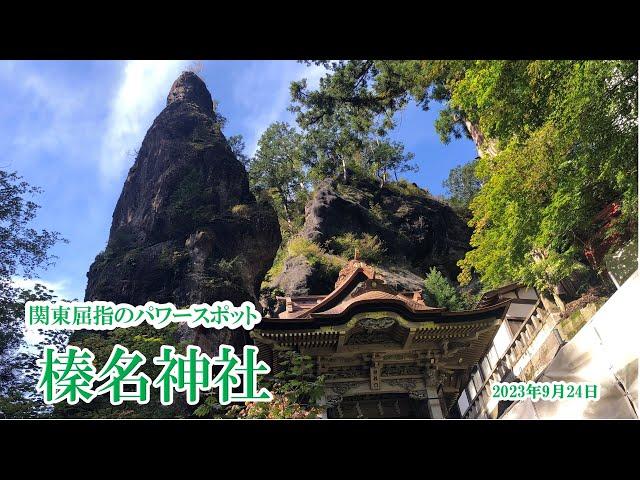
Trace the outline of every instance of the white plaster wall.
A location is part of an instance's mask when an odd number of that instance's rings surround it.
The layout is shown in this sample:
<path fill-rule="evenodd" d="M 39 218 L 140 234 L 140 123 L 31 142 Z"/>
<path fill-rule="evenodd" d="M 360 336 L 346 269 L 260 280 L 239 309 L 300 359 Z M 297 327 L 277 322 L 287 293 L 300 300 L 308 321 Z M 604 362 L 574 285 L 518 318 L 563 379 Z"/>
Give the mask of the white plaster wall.
<path fill-rule="evenodd" d="M 625 419 L 638 418 L 638 365 L 640 354 L 640 324 L 638 312 L 640 308 L 640 277 L 637 271 L 609 300 L 577 334 L 570 342 L 563 347 L 541 376 L 540 382 L 564 381 L 569 382 L 589 382 L 599 384 L 601 389 L 600 401 L 593 401 L 570 399 L 559 401 L 517 402 L 501 418 L 508 419 L 539 418 L 546 419 Z"/>

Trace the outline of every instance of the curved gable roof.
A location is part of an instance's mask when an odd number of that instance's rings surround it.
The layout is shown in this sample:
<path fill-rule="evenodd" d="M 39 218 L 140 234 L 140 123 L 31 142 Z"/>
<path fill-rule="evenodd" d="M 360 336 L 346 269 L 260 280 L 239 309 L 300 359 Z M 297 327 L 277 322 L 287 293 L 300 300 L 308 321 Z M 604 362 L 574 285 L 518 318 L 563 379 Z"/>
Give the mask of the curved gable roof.
<path fill-rule="evenodd" d="M 439 312 L 445 311 L 445 308 L 437 308 L 427 306 L 401 295 L 382 290 L 368 290 L 352 298 L 348 299 L 329 309 L 322 311 L 311 312 L 311 315 L 316 317 L 341 315 L 356 306 L 373 303 L 378 304 L 392 304 L 403 307 L 412 313 L 422 312 L 426 311 Z"/>

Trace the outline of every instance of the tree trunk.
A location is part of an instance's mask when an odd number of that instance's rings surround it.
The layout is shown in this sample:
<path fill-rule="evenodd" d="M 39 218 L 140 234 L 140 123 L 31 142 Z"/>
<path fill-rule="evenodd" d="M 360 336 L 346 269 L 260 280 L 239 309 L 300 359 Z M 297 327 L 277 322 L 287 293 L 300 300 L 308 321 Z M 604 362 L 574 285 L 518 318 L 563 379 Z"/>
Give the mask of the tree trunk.
<path fill-rule="evenodd" d="M 281 197 L 283 206 L 285 213 L 285 218 L 289 226 L 291 227 L 292 222 L 289 210 L 288 202 L 285 195 L 284 195 L 282 191 L 278 191 Z"/>
<path fill-rule="evenodd" d="M 380 188 L 383 188 L 386 182 L 387 172 L 385 171 L 384 170 L 382 174 L 380 177 L 381 182 L 380 183 Z"/>
<path fill-rule="evenodd" d="M 341 156 L 341 160 L 343 172 L 343 178 L 345 183 L 346 183 L 348 179 L 347 172 L 346 162 L 343 156 Z"/>
<path fill-rule="evenodd" d="M 491 157 L 496 156 L 498 152 L 495 141 L 490 139 L 486 139 L 480 130 L 478 126 L 466 119 L 462 119 L 476 147 L 479 156 L 482 157 L 486 155 Z"/>

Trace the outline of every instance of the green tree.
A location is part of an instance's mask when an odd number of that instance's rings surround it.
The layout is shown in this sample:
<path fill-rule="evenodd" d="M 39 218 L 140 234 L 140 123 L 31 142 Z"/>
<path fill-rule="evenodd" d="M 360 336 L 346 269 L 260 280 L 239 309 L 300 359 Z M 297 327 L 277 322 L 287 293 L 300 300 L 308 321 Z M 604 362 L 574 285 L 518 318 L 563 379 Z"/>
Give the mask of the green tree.
<path fill-rule="evenodd" d="M 346 234 L 334 237 L 331 241 L 331 245 L 339 255 L 348 260 L 354 258 L 355 251 L 357 250 L 361 259 L 366 263 L 375 264 L 381 263 L 386 253 L 386 249 L 378 236 L 365 233 L 361 235 L 357 235 L 352 232 L 347 232 Z"/>
<path fill-rule="evenodd" d="M 26 416 L 34 415 L 38 406 L 29 395 L 33 390 L 33 383 L 29 381 L 34 365 L 33 356 L 19 354 L 19 348 L 25 344 L 23 332 L 24 306 L 27 300 L 47 300 L 53 298 L 50 291 L 38 284 L 34 290 L 15 287 L 14 277 L 34 278 L 39 270 L 53 264 L 56 257 L 50 254 L 50 249 L 59 241 L 67 242 L 57 232 L 37 231 L 29 226 L 31 221 L 35 218 L 39 206 L 29 198 L 42 191 L 30 185 L 14 172 L 10 173 L 0 170 L 0 409 L 5 415 Z M 45 337 L 45 342 L 54 343 L 61 341 L 59 335 L 51 334 Z"/>
<path fill-rule="evenodd" d="M 285 220 L 287 233 L 291 234 L 301 225 L 307 193 L 306 186 L 307 181 L 303 163 L 305 150 L 302 135 L 289 125 L 282 122 L 276 122 L 269 126 L 258 141 L 258 146 L 255 156 L 250 162 L 249 175 L 252 186 L 261 188 L 271 193 L 279 216 Z"/>
<path fill-rule="evenodd" d="M 315 375 L 312 358 L 289 349 L 278 356 L 279 372 L 267 378 L 260 379 L 260 385 L 266 387 L 272 394 L 274 398 L 271 402 L 250 402 L 245 405 L 221 406 L 214 395 L 207 396 L 193 414 L 198 417 L 226 418 L 275 419 L 295 419 L 312 418 L 320 414 L 319 401 L 324 391 L 324 376 Z"/>
<path fill-rule="evenodd" d="M 306 160 L 313 178 L 337 177 L 337 172 L 346 184 L 350 173 L 377 177 L 383 187 L 390 172 L 397 178 L 398 173 L 417 170 L 417 166 L 411 163 L 414 157 L 412 153 L 404 151 L 404 146 L 400 143 L 389 140 L 386 136 L 388 125 L 374 115 L 369 114 L 367 109 L 374 105 L 367 88 L 368 72 L 373 62 L 340 62 L 334 63 L 324 62 L 326 67 L 341 65 L 333 71 L 334 75 L 326 77 L 320 80 L 321 88 L 317 91 L 309 91 L 305 79 L 291 84 L 292 103 L 289 109 L 297 114 L 297 122 L 305 134 L 310 154 Z"/>
<path fill-rule="evenodd" d="M 461 296 L 454 285 L 434 267 L 432 267 L 424 280 L 424 286 L 423 295 L 426 303 L 431 306 L 447 308 L 452 311 L 463 310 L 465 307 L 465 303 Z"/>
<path fill-rule="evenodd" d="M 0 418 L 36 418 L 47 414 L 51 409 L 44 402 L 40 394 L 35 391 L 35 387 L 38 381 L 40 370 L 36 363 L 40 356 L 40 349 L 23 349 L 26 343 L 20 330 L 19 339 L 0 356 Z M 43 285 L 36 283 L 33 289 L 19 289 L 13 306 L 4 310 L 5 312 L 13 310 L 14 319 L 22 326 L 24 306 L 27 301 L 38 301 L 55 300 L 57 296 Z M 59 349 L 67 343 L 69 336 L 69 332 L 61 330 L 48 330 L 38 329 L 41 338 L 38 342 L 38 347 L 43 347 L 49 345 Z"/>
<path fill-rule="evenodd" d="M 622 205 L 622 215 L 608 227 L 626 238 L 637 235 L 637 62 L 625 61 L 368 61 L 322 62 L 329 71 L 316 91 L 309 91 L 303 83 L 292 84 L 293 102 L 301 124 L 313 124 L 333 115 L 338 107 L 354 119 L 345 120 L 367 132 L 386 130 L 394 127 L 393 114 L 413 99 L 426 110 L 433 101 L 446 102 L 435 125 L 444 143 L 464 135 L 475 141 L 480 158 L 475 172 L 483 186 L 470 204 L 474 233 L 471 250 L 462 262 L 461 282 L 468 282 L 474 270 L 478 272 L 484 285 L 490 287 L 509 281 L 540 282 L 540 257 L 556 277 L 576 270 L 583 249 L 590 244 L 595 233 L 594 218 L 613 201 Z"/>
<path fill-rule="evenodd" d="M 251 159 L 245 152 L 246 146 L 242 134 L 230 136 L 227 140 L 231 150 L 236 157 L 243 165 L 248 170 Z"/>
<path fill-rule="evenodd" d="M 343 114 L 338 113 L 315 124 L 305 125 L 301 124 L 305 135 L 304 139 L 306 150 L 305 163 L 308 168 L 311 179 L 317 181 L 329 177 L 340 177 L 344 182 L 348 181 L 349 172 L 357 169 L 361 164 L 357 160 L 361 155 L 364 145 L 364 140 L 362 135 L 344 125 L 342 121 Z"/>
<path fill-rule="evenodd" d="M 409 171 L 417 171 L 417 165 L 409 163 L 416 157 L 410 152 L 405 152 L 403 143 L 392 141 L 384 138 L 372 138 L 368 139 L 363 149 L 363 159 L 364 167 L 380 181 L 380 187 L 384 186 L 388 179 L 388 174 L 392 172 L 396 181 L 398 180 L 398 173 L 403 173 Z"/>
<path fill-rule="evenodd" d="M 471 201 L 476 195 L 480 191 L 481 183 L 475 174 L 475 169 L 477 165 L 477 160 L 454 167 L 449 173 L 448 177 L 443 181 L 443 185 L 449 192 L 449 202 L 456 207 L 468 208 Z"/>
<path fill-rule="evenodd" d="M 376 132 L 381 135 L 395 126 L 394 114 L 406 106 L 412 97 L 425 111 L 429 109 L 432 101 L 448 101 L 451 97 L 451 84 L 464 77 L 466 69 L 474 63 L 470 61 L 400 61 L 378 60 L 352 60 L 348 61 L 309 61 L 305 63 L 323 65 L 329 73 L 321 79 L 319 90 L 309 90 L 305 80 L 291 83 L 292 110 L 297 113 L 297 119 L 303 128 L 319 123 L 342 113 L 342 123 L 361 133 Z M 449 106 L 441 112 L 436 126 L 444 141 L 449 141 L 452 136 L 458 138 L 465 134 L 472 136 L 463 113 Z"/>
<path fill-rule="evenodd" d="M 254 402 L 244 407 L 239 416 L 243 418 L 283 419 L 310 418 L 317 416 L 320 412 L 318 403 L 324 391 L 324 376 L 315 374 L 312 358 L 294 351 L 284 351 L 279 356 L 280 371 L 273 376 L 268 388 L 273 394 L 274 398 L 272 402 Z"/>

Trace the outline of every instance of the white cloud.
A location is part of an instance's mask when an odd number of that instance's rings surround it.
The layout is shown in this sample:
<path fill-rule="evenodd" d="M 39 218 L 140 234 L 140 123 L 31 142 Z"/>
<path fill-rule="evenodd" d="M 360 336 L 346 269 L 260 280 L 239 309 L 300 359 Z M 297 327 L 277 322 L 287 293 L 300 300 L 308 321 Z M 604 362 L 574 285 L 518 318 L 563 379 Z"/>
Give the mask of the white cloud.
<path fill-rule="evenodd" d="M 49 290 L 53 291 L 53 293 L 61 299 L 70 300 L 74 298 L 82 299 L 83 295 L 78 294 L 78 292 L 72 292 L 70 289 L 70 283 L 68 279 L 63 279 L 55 281 L 40 279 L 29 279 L 22 277 L 16 276 L 12 278 L 12 285 L 17 288 L 32 290 L 34 289 L 36 284 L 42 285 Z"/>
<path fill-rule="evenodd" d="M 73 113 L 84 105 L 88 91 L 80 91 L 74 88 L 69 88 L 33 72 L 29 72 L 24 77 L 22 83 L 22 87 L 28 90 L 33 96 L 34 107 L 41 103 L 45 105 L 49 111 L 53 111 L 63 116 L 67 116 Z"/>
<path fill-rule="evenodd" d="M 4 147 L 5 155 L 9 150 L 11 160 L 20 163 L 36 161 L 42 153 L 63 152 L 61 159 L 68 162 L 72 162 L 79 158 L 81 149 L 78 143 L 78 132 L 91 127 L 83 115 L 90 93 L 87 88 L 80 88 L 76 85 L 71 86 L 54 75 L 39 72 L 39 62 L 0 62 L 0 80 L 7 83 L 11 95 L 15 97 L 17 104 L 4 105 L 5 122 L 9 119 L 0 141 L 7 143 Z M 16 83 L 15 78 L 21 79 Z"/>
<path fill-rule="evenodd" d="M 132 161 L 130 153 L 139 147 L 148 128 L 154 117 L 164 106 L 164 101 L 172 83 L 182 70 L 188 66 L 188 61 L 173 60 L 169 61 L 145 61 L 138 60 L 126 62 L 124 66 L 122 80 L 112 103 L 100 155 L 100 170 L 103 177 L 109 181 L 116 180 L 129 165 Z"/>
<path fill-rule="evenodd" d="M 244 71 L 241 77 L 236 80 L 234 91 L 234 99 L 246 109 L 245 127 L 250 133 L 247 137 L 247 151 L 250 155 L 254 154 L 257 147 L 257 142 L 262 134 L 271 123 L 288 119 L 291 114 L 287 111 L 290 101 L 290 82 L 306 78 L 309 88 L 317 88 L 320 79 L 326 71 L 323 66 L 307 66 L 300 63 L 279 61 L 267 62 L 261 61 L 254 63 Z M 247 92 L 252 92 L 248 96 Z"/>

